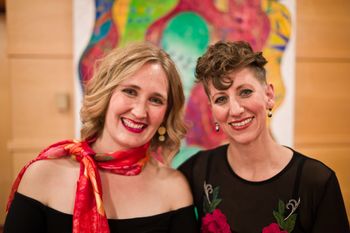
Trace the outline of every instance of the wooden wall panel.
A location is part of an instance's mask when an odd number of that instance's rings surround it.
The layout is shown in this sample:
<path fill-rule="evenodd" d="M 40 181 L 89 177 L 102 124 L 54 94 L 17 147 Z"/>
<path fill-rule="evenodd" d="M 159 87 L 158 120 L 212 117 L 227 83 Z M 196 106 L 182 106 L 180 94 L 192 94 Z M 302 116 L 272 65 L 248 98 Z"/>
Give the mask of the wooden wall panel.
<path fill-rule="evenodd" d="M 350 144 L 350 98 L 349 91 L 350 85 L 349 72 L 350 68 L 349 63 L 325 62 L 313 62 L 298 62 L 296 72 L 297 77 L 296 92 L 296 105 L 295 112 L 296 116 L 295 125 L 296 143 L 346 143 Z"/>
<path fill-rule="evenodd" d="M 6 2 L 9 45 L 9 54 L 26 54 L 37 55 L 48 54 L 56 56 L 68 55 L 71 56 L 72 52 L 72 1 L 68 0 L 56 0 L 52 1 L 42 0 L 32 0 L 28 1 L 18 0 L 11 0 Z"/>
<path fill-rule="evenodd" d="M 296 51 L 298 58 L 328 58 L 343 59 L 345 58 L 350 59 L 350 15 L 350 0 L 297 0 L 297 30 Z"/>
<path fill-rule="evenodd" d="M 53 138 L 62 139 L 72 135 L 74 130 L 73 121 L 73 109 L 71 104 L 73 103 L 73 82 L 72 61 L 63 59 L 11 59 L 10 69 L 12 70 L 12 89 L 13 121 L 17 123 L 13 125 L 13 136 L 14 140 L 29 139 L 36 139 Z M 66 111 L 60 111 L 57 106 L 57 102 L 60 95 L 69 97 L 70 106 Z"/>
<path fill-rule="evenodd" d="M 350 171 L 348 167 L 350 163 L 350 95 L 348 90 L 350 86 L 349 72 L 350 68 L 350 1 L 346 0 L 297 0 L 296 51 L 296 91 L 295 126 L 295 147 L 306 154 L 311 155 L 325 163 L 335 171 L 340 182 L 347 210 L 348 216 L 350 220 Z"/>
<path fill-rule="evenodd" d="M 37 156 L 40 151 L 41 150 L 27 150 L 24 152 L 25 151 L 19 152 L 21 151 L 13 153 L 13 161 L 14 159 L 13 167 L 13 171 L 12 175 L 13 177 L 17 177 L 18 174 L 23 167 L 31 160 Z"/>
<path fill-rule="evenodd" d="M 11 97 L 11 109 L 12 117 L 11 130 L 12 138 L 8 144 L 11 154 L 11 183 L 22 166 L 37 155 L 39 151 L 58 140 L 74 137 L 73 92 L 73 63 L 72 56 L 73 52 L 72 23 L 72 1 L 68 0 L 51 1 L 41 0 L 24 1 L 20 0 L 6 1 L 7 7 L 7 22 L 8 44 L 7 53 L 9 60 L 9 67 L 11 83 L 10 93 Z M 69 98 L 70 105 L 63 112 L 58 106 Z M 1 224 L 4 219 L 0 219 Z"/>
<path fill-rule="evenodd" d="M 5 217 L 5 208 L 11 184 L 12 184 L 12 177 L 8 175 L 12 173 L 13 170 L 12 165 L 12 160 L 11 155 L 7 147 L 7 143 L 8 143 L 11 137 L 11 119 L 10 108 L 11 110 L 10 101 L 10 83 L 9 68 L 8 66 L 9 62 L 6 53 L 7 46 L 6 33 L 5 16 L 0 14 L 0 35 L 6 35 L 4 36 L 0 36 L 0 105 L 1 109 L 0 120 L 0 191 L 0 226 L 2 221 Z"/>

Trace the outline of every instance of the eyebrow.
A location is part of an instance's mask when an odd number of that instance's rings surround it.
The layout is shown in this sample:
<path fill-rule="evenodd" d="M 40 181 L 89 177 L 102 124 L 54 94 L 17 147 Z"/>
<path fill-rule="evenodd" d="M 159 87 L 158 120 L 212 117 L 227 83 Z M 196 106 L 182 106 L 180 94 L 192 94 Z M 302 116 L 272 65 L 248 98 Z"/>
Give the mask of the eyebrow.
<path fill-rule="evenodd" d="M 247 85 L 248 84 L 244 83 L 236 87 L 237 90 L 239 90 L 243 88 L 243 87 Z"/>
<path fill-rule="evenodd" d="M 141 89 L 139 86 L 132 84 L 126 85 L 122 85 L 122 84 L 119 86 L 126 88 L 124 87 L 133 88 L 138 90 L 142 90 Z M 167 101 L 167 98 L 160 93 L 158 92 L 154 92 L 151 94 L 157 97 L 161 98 L 166 101 Z"/>
<path fill-rule="evenodd" d="M 214 93 L 215 94 L 211 94 L 210 98 L 213 99 L 216 95 L 220 95 L 225 94 L 225 92 L 220 90 L 219 91 Z"/>
<path fill-rule="evenodd" d="M 213 94 L 210 95 L 211 98 L 213 98 L 217 95 L 225 94 L 225 91 L 227 90 L 218 90 L 219 89 L 214 88 L 218 91 Z M 240 84 L 240 85 L 234 88 L 237 90 L 241 90 L 242 88 L 246 88 L 244 87 L 250 84 L 246 83 L 242 83 L 244 84 Z"/>

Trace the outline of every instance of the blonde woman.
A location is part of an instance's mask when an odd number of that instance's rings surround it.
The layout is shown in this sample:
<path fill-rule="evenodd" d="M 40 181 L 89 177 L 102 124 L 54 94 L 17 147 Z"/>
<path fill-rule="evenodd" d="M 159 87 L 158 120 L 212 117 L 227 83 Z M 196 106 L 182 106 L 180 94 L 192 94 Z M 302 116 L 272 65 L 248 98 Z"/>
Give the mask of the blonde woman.
<path fill-rule="evenodd" d="M 153 158 L 150 154 L 163 152 L 164 160 L 169 160 L 169 155 L 177 151 L 182 137 L 186 131 L 182 118 L 184 96 L 181 81 L 174 63 L 164 51 L 148 42 L 128 45 L 124 48 L 117 48 L 99 62 L 92 80 L 87 83 L 81 113 L 82 123 L 81 140 L 68 140 L 57 143 L 47 148 L 23 169 L 16 180 L 10 197 L 9 208 L 4 228 L 4 233 L 47 232 L 92 232 L 96 233 L 115 232 L 196 232 L 196 224 L 191 194 L 187 182 L 181 173 L 166 166 Z"/>

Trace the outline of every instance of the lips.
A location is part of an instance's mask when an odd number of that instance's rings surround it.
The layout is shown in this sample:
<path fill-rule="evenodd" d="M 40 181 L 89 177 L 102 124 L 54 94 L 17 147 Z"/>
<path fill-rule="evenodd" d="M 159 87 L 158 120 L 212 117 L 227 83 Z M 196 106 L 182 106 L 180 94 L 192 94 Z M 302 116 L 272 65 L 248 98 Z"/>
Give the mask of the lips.
<path fill-rule="evenodd" d="M 136 133 L 141 133 L 147 126 L 148 125 L 140 122 L 137 122 L 130 119 L 125 118 L 121 118 L 121 120 L 125 128 L 131 132 Z"/>
<path fill-rule="evenodd" d="M 241 130 L 247 128 L 251 123 L 254 117 L 250 117 L 248 118 L 247 118 L 243 120 L 233 122 L 229 123 L 233 128 L 237 130 Z"/>

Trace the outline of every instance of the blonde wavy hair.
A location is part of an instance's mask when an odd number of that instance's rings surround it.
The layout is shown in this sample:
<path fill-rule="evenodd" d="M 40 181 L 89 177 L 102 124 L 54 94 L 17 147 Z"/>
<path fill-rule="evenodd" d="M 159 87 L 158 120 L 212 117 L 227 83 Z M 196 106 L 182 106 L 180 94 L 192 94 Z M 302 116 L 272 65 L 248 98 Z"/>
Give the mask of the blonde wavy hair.
<path fill-rule="evenodd" d="M 95 71 L 92 78 L 86 85 L 81 112 L 81 119 L 82 123 L 81 136 L 83 140 L 93 137 L 99 137 L 103 130 L 106 113 L 113 90 L 123 81 L 127 79 L 137 72 L 144 65 L 150 63 L 155 63 L 161 65 L 168 79 L 169 88 L 168 95 L 167 110 L 162 125 L 167 128 L 166 139 L 162 143 L 158 139 L 158 134 L 156 133 L 151 140 L 151 150 L 155 151 L 161 146 L 167 151 L 173 151 L 172 154 L 178 150 L 182 139 L 186 132 L 186 127 L 183 118 L 183 111 L 185 99 L 181 80 L 175 64 L 166 52 L 149 42 L 141 42 L 137 43 L 131 43 L 122 48 L 115 48 L 106 56 L 98 61 L 95 67 Z"/>

